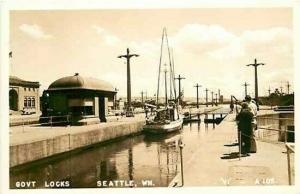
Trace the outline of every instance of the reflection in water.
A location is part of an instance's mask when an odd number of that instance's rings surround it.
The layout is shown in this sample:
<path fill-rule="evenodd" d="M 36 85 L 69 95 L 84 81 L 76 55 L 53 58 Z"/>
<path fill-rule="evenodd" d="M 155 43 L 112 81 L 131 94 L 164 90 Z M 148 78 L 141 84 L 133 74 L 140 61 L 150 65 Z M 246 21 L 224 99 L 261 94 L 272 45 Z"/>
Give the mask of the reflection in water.
<path fill-rule="evenodd" d="M 67 153 L 62 157 L 53 161 L 45 160 L 45 164 L 31 165 L 25 169 L 20 170 L 16 169 L 11 169 L 10 176 L 10 187 L 15 188 L 15 181 L 22 181 L 37 180 L 36 186 L 39 188 L 45 187 L 44 181 L 55 181 L 70 180 L 72 188 L 93 188 L 97 187 L 97 181 L 102 180 L 133 180 L 138 187 L 142 187 L 142 180 L 152 180 L 156 187 L 167 186 L 177 174 L 180 166 L 179 148 L 173 145 L 173 140 L 182 139 L 186 145 L 184 149 L 184 156 L 187 157 L 194 152 L 194 148 L 202 138 L 206 138 L 206 136 L 213 127 L 210 125 L 206 125 L 202 122 L 198 122 L 185 125 L 182 131 L 164 135 L 140 135 L 131 137 L 108 144 L 104 144 L 87 149 L 75 154 Z M 205 130 L 201 131 L 201 125 L 205 125 Z"/>
<path fill-rule="evenodd" d="M 133 159 L 132 148 L 129 148 L 128 153 L 128 170 L 129 180 L 134 180 L 133 177 Z"/>

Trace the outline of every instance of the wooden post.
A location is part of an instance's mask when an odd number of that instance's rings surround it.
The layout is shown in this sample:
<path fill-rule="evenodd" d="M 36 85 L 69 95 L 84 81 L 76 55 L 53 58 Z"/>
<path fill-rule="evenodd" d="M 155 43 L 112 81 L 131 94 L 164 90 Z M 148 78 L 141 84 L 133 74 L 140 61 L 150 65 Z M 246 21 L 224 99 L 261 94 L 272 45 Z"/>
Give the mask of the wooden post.
<path fill-rule="evenodd" d="M 186 79 L 183 77 L 181 77 L 180 73 L 179 75 L 176 79 L 175 77 L 175 81 L 177 78 L 179 85 L 179 90 L 178 97 L 179 105 L 182 105 L 182 101 L 181 96 L 182 98 L 181 87 L 181 80 Z"/>
<path fill-rule="evenodd" d="M 184 179 L 183 164 L 183 152 L 182 151 L 184 146 L 182 142 L 181 141 L 179 146 L 180 150 L 180 154 L 181 166 L 181 184 L 182 182 L 181 186 L 184 186 Z"/>
<path fill-rule="evenodd" d="M 257 59 L 255 59 L 254 62 L 254 64 L 249 64 L 246 66 L 253 66 L 255 71 L 254 70 L 255 74 L 255 98 L 257 105 L 258 110 L 259 110 L 258 95 L 258 80 L 257 67 L 260 65 L 266 65 L 263 63 L 257 63 Z"/>
<path fill-rule="evenodd" d="M 197 83 L 196 86 L 193 87 L 196 87 L 197 94 L 196 92 L 197 96 L 196 94 L 197 100 L 197 109 L 199 109 L 199 89 L 198 91 L 199 87 L 200 87 L 202 86 Z"/>
<path fill-rule="evenodd" d="M 241 132 L 240 129 L 238 135 L 239 133 L 239 160 L 241 160 L 241 151 L 242 147 L 241 136 Z"/>
<path fill-rule="evenodd" d="M 130 61 L 131 57 L 137 57 L 140 55 L 134 54 L 130 54 L 129 48 L 127 48 L 127 53 L 125 55 L 121 55 L 117 57 L 120 58 L 126 58 L 127 64 L 127 111 L 130 111 L 131 103 L 131 82 L 130 65 Z"/>
<path fill-rule="evenodd" d="M 290 158 L 290 152 L 291 154 L 289 146 L 286 144 L 285 143 L 287 151 L 287 155 L 288 169 L 288 179 L 289 185 L 292 185 L 292 178 L 291 173 Z"/>

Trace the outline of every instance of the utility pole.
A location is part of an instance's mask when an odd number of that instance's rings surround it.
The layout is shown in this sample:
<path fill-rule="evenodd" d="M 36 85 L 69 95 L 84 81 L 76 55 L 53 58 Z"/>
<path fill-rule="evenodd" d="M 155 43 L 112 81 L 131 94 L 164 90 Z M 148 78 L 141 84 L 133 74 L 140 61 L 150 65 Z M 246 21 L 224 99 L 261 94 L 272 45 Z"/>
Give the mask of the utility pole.
<path fill-rule="evenodd" d="M 203 87 L 197 83 L 196 86 L 193 87 L 196 87 L 197 95 L 197 110 L 199 107 L 199 89 L 198 91 L 199 87 Z"/>
<path fill-rule="evenodd" d="M 217 107 L 218 105 L 218 94 L 216 92 L 215 97 L 216 97 L 215 99 L 216 103 L 215 101 Z"/>
<path fill-rule="evenodd" d="M 206 88 L 205 90 L 206 94 L 206 107 L 208 107 L 208 91 L 210 91 Z"/>
<path fill-rule="evenodd" d="M 182 98 L 181 87 L 181 80 L 186 79 L 183 77 L 181 77 L 180 73 L 176 79 L 175 77 L 175 81 L 177 78 L 179 85 L 179 91 L 178 95 L 179 105 L 181 105 L 182 101 L 181 96 Z"/>
<path fill-rule="evenodd" d="M 139 57 L 139 55 L 137 54 L 130 54 L 129 48 L 127 48 L 127 53 L 125 55 L 121 55 L 117 57 L 120 58 L 126 58 L 127 64 L 127 111 L 130 112 L 131 112 L 131 83 L 130 65 L 130 61 L 131 57 Z M 131 114 L 130 115 L 131 117 Z"/>
<path fill-rule="evenodd" d="M 247 96 L 248 92 L 247 93 L 247 88 L 249 85 L 246 81 L 243 85 L 245 89 L 245 98 Z"/>
<path fill-rule="evenodd" d="M 144 103 L 144 92 L 142 90 L 141 95 L 141 102 L 143 106 Z"/>
<path fill-rule="evenodd" d="M 287 94 L 289 94 L 290 90 L 290 86 L 291 86 L 288 80 L 287 85 Z"/>
<path fill-rule="evenodd" d="M 120 90 L 116 88 L 115 89 L 115 93 L 116 91 L 115 95 L 114 100 L 115 98 L 114 106 L 116 111 L 117 109 L 117 92 Z"/>
<path fill-rule="evenodd" d="M 212 96 L 211 101 L 213 107 L 214 105 L 214 93 L 215 92 L 211 91 L 211 98 Z"/>
<path fill-rule="evenodd" d="M 255 76 L 255 98 L 258 110 L 259 110 L 258 95 L 258 82 L 257 67 L 260 65 L 266 65 L 263 63 L 257 63 L 257 59 L 255 57 L 254 64 L 249 64 L 246 66 L 253 66 L 255 71 L 254 70 Z"/>

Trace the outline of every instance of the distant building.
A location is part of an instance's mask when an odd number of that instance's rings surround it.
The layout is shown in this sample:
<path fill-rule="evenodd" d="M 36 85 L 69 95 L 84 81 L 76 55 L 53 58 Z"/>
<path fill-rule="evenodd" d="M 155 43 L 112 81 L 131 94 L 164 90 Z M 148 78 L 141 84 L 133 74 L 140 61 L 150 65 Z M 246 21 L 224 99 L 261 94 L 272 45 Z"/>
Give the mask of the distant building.
<path fill-rule="evenodd" d="M 81 125 L 86 124 L 92 124 L 102 122 L 106 122 L 106 117 L 108 114 L 109 106 L 113 108 L 113 100 L 116 92 L 113 86 L 109 83 L 98 79 L 82 77 L 77 73 L 73 76 L 69 76 L 61 78 L 53 82 L 45 92 L 44 90 L 43 99 L 43 112 L 41 121 L 45 120 L 50 116 L 55 116 L 56 120 L 64 121 L 68 120 L 73 124 L 77 124 Z M 44 119 L 42 118 L 47 117 Z"/>
<path fill-rule="evenodd" d="M 40 85 L 39 82 L 26 81 L 14 76 L 10 76 L 9 79 L 9 107 L 10 111 L 17 111 L 25 113 L 23 114 L 27 114 L 38 113 L 40 110 L 39 89 Z"/>

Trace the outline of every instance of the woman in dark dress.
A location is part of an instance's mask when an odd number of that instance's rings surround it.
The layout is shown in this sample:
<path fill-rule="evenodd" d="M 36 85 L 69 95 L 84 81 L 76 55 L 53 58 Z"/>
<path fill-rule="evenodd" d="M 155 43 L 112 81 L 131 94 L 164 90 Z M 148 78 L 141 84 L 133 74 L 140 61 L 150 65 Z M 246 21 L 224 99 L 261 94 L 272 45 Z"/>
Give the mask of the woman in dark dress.
<path fill-rule="evenodd" d="M 244 154 L 250 153 L 251 139 L 252 138 L 253 138 L 252 122 L 253 116 L 254 116 L 249 107 L 247 103 L 242 103 L 242 108 L 238 115 L 236 116 L 236 120 L 238 124 L 238 129 L 241 133 L 241 140 L 240 138 L 241 144 L 241 153 Z"/>

